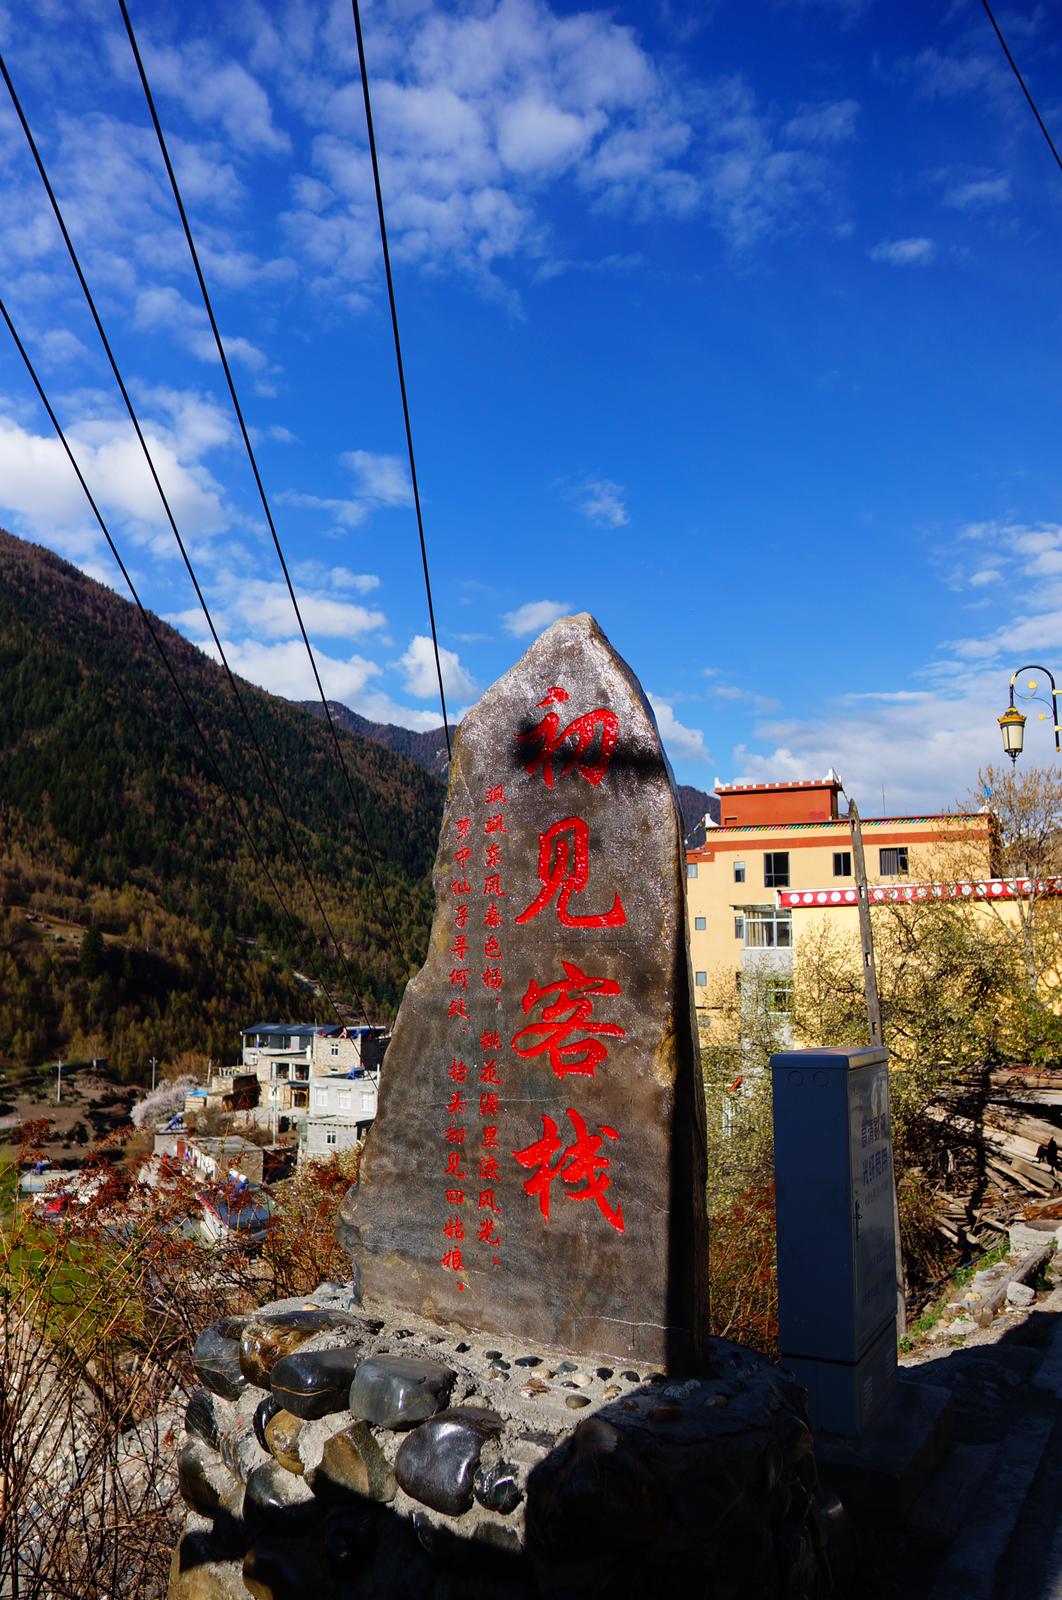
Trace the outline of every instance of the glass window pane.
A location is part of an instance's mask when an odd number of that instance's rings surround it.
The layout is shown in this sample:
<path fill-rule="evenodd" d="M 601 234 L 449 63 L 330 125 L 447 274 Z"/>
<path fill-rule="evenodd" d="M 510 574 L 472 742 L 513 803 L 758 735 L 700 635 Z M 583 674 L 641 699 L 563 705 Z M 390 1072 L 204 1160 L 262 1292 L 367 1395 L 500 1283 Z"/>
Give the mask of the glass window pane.
<path fill-rule="evenodd" d="M 706 918 L 702 916 L 695 917 L 694 925 L 696 931 L 705 931 L 706 927 Z"/>
<path fill-rule="evenodd" d="M 694 879 L 698 877 L 698 863 L 687 863 L 687 878 Z"/>

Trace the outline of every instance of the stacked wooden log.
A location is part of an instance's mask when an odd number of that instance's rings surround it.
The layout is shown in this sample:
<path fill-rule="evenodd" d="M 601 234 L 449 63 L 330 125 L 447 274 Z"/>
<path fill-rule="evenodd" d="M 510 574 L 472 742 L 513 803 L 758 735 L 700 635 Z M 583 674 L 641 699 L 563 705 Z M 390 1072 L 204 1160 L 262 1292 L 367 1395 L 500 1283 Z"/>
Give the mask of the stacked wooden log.
<path fill-rule="evenodd" d="M 948 1176 L 936 1227 L 951 1243 L 959 1247 L 985 1246 L 1017 1216 L 1062 1215 L 1062 1072 L 1007 1067 L 987 1073 L 973 1085 L 968 1080 L 943 1086 L 937 1100 L 926 1109 L 926 1117 L 939 1127 L 946 1153 Z"/>

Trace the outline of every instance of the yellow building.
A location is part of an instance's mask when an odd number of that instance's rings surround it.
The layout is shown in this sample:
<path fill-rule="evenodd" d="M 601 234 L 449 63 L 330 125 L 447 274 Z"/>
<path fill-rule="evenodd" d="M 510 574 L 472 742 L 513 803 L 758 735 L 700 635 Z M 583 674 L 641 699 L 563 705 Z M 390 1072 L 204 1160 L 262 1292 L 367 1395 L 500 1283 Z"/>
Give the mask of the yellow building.
<path fill-rule="evenodd" d="M 839 816 L 840 781 L 832 771 L 826 779 L 777 784 L 715 785 L 721 808 L 721 824 L 708 827 L 705 845 L 687 853 L 688 912 L 695 995 L 699 1011 L 708 1006 L 708 986 L 723 977 L 754 972 L 777 984 L 777 1010 L 786 1012 L 794 959 L 802 938 L 826 916 L 839 932 L 858 938 L 858 905 L 851 833 L 847 817 Z M 946 814 L 864 818 L 862 830 L 868 883 L 879 892 L 876 898 L 911 898 L 942 892 L 979 896 L 978 878 L 988 879 L 992 863 L 992 824 L 989 815 Z"/>

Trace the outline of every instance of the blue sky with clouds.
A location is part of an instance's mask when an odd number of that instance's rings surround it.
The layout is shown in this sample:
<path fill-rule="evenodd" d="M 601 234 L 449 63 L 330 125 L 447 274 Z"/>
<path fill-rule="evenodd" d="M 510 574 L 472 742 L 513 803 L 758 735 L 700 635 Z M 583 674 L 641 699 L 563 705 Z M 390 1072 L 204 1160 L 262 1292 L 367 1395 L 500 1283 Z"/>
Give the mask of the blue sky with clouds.
<path fill-rule="evenodd" d="M 947 806 L 996 753 L 1009 672 L 1032 658 L 1062 671 L 1062 484 L 1060 480 L 1062 181 L 976 0 L 762 0 L 573 6 L 557 0 L 372 1 L 363 10 L 436 603 L 452 708 L 466 706 L 559 613 L 590 609 L 644 681 L 679 777 L 692 781 L 807 777 L 834 765 L 867 811 Z M 349 6 L 344 0 L 239 0 L 225 6 L 129 2 L 328 693 L 371 717 L 427 728 L 439 721 Z M 304 699 L 313 688 L 238 439 L 114 0 L 0 1 L 0 43 L 42 149 L 234 666 L 272 691 Z M 0 108 L 0 287 L 148 602 L 198 641 L 205 630 L 6 97 Z M 0 523 L 121 584 L 12 349 L 0 344 Z M 998 16 L 1048 124 L 1062 138 L 1061 23 L 1046 3 L 1000 10 Z M 1047 727 L 1031 727 L 1029 749 L 1049 759 Z"/>

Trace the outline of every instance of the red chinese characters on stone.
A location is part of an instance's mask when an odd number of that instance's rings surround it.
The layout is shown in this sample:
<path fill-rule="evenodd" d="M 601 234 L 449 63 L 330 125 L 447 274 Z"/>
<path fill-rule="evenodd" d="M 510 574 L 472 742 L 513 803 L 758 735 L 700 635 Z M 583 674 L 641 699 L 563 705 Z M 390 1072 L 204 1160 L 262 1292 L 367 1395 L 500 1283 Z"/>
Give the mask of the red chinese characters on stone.
<path fill-rule="evenodd" d="M 615 980 L 587 975 L 573 962 L 561 961 L 566 977 L 543 987 L 532 980 L 523 998 L 522 1009 L 526 1014 L 543 1001 L 542 1021 L 530 1023 L 514 1035 L 511 1044 L 515 1052 L 528 1060 L 547 1052 L 555 1076 L 562 1077 L 573 1074 L 593 1077 L 598 1065 L 606 1059 L 608 1052 L 601 1039 L 625 1037 L 625 1030 L 617 1024 L 592 1021 L 594 997 L 619 996 L 623 991 Z"/>
<path fill-rule="evenodd" d="M 596 708 L 577 717 L 562 728 L 560 718 L 555 711 L 546 709 L 570 699 L 569 692 L 560 686 L 552 686 L 538 707 L 547 713 L 534 728 L 517 736 L 519 743 L 541 746 L 524 769 L 532 776 L 540 767 L 546 787 L 552 790 L 554 783 L 554 760 L 561 748 L 571 742 L 570 754 L 559 776 L 565 776 L 574 768 L 590 785 L 597 787 L 607 771 L 618 740 L 619 722 L 615 712 L 602 708 Z M 587 754 L 594 742 L 599 728 L 601 736 L 598 757 L 592 760 Z"/>
<path fill-rule="evenodd" d="M 620 1232 L 624 1231 L 622 1206 L 612 1207 L 605 1198 L 605 1192 L 611 1185 L 609 1158 L 599 1153 L 605 1139 L 616 1140 L 619 1133 L 612 1127 L 601 1125 L 597 1134 L 590 1133 L 584 1120 L 577 1111 L 569 1108 L 566 1112 L 575 1134 L 574 1142 L 565 1149 L 554 1120 L 543 1112 L 543 1136 L 525 1149 L 513 1152 L 514 1159 L 525 1168 L 534 1170 L 523 1186 L 528 1194 L 537 1197 L 542 1216 L 549 1221 L 552 1184 L 559 1178 L 564 1186 L 563 1197 L 576 1202 L 594 1200 L 609 1224 Z"/>
<path fill-rule="evenodd" d="M 589 877 L 589 830 L 585 821 L 575 816 L 561 819 L 540 835 L 538 873 L 542 887 L 537 897 L 515 920 L 519 924 L 530 922 L 556 897 L 557 919 L 563 926 L 582 928 L 616 927 L 626 924 L 626 914 L 618 893 L 614 894 L 612 907 L 607 912 L 575 916 L 566 909 L 572 894 L 581 894 L 587 886 Z"/>

